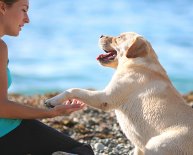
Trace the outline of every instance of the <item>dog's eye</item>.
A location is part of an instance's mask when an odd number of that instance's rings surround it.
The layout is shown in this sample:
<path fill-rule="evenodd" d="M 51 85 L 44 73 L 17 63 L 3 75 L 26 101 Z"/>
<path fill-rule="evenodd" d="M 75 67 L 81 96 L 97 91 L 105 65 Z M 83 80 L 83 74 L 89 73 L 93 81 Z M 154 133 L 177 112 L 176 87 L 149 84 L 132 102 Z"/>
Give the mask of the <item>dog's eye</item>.
<path fill-rule="evenodd" d="M 116 38 L 119 40 L 122 40 L 123 38 L 124 37 L 120 36 Z"/>
<path fill-rule="evenodd" d="M 122 38 L 121 37 L 120 35 L 118 38 L 117 36 L 116 42 L 120 42 Z"/>

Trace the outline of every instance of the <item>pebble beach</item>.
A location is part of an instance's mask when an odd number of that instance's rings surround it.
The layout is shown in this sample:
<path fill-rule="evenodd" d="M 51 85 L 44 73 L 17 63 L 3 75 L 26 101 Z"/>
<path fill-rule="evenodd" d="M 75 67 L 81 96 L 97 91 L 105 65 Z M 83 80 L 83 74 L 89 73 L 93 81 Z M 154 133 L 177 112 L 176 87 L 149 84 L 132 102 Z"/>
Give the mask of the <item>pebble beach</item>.
<path fill-rule="evenodd" d="M 85 109 L 75 112 L 70 115 L 46 119 L 41 119 L 40 121 L 64 133 L 81 142 L 88 143 L 91 145 L 96 155 L 132 155 L 134 146 L 131 143 L 122 132 L 117 122 L 115 115 L 113 111 L 109 112 L 104 112 L 100 110 L 89 107 L 86 107 Z M 44 103 L 45 100 L 54 96 L 58 93 L 48 93 L 50 94 L 39 95 L 27 96 L 15 94 L 10 94 L 8 99 L 30 106 L 45 108 Z M 189 106 L 192 107 L 193 103 L 193 91 L 183 95 L 184 98 Z"/>

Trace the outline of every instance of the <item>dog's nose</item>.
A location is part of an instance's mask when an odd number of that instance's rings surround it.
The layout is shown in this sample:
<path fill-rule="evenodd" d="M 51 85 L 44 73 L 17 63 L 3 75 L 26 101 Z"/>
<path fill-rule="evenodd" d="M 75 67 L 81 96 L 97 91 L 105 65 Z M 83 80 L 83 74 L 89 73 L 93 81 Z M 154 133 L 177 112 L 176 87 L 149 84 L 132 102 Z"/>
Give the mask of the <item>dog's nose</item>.
<path fill-rule="evenodd" d="M 104 37 L 105 36 L 101 35 L 100 38 Z"/>

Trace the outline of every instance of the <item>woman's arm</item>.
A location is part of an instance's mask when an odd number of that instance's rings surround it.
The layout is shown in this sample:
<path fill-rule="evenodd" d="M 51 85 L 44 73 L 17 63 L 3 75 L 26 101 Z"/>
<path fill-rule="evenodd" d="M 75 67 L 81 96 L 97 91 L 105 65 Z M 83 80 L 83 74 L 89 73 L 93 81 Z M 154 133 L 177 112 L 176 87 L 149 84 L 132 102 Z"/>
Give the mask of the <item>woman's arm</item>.
<path fill-rule="evenodd" d="M 71 103 L 69 101 L 65 104 L 59 105 L 51 109 L 43 109 L 30 107 L 14 102 L 8 100 L 6 101 L 1 101 L 0 99 L 0 118 L 9 118 L 28 119 L 32 119 L 45 118 L 49 118 L 53 117 L 58 116 L 69 114 L 75 111 L 82 109 L 84 107 L 84 103 L 80 103 L 75 100 Z"/>
<path fill-rule="evenodd" d="M 12 118 L 25 119 L 29 119 L 48 118 L 58 116 L 68 114 L 72 112 L 83 108 L 84 104 L 78 102 L 74 100 L 73 103 L 66 102 L 68 103 L 66 104 L 57 106 L 51 109 L 41 109 L 24 105 L 11 101 L 9 101 L 7 95 L 8 97 L 7 90 L 8 85 L 7 76 L 7 68 L 8 52 L 6 44 L 0 38 L 0 118 Z"/>

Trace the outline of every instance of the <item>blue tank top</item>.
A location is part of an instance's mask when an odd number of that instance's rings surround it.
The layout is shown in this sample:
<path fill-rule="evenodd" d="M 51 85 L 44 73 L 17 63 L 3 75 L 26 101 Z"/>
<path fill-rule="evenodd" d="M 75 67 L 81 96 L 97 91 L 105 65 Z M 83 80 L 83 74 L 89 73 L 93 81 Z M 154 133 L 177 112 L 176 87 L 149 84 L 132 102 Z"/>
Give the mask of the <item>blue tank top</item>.
<path fill-rule="evenodd" d="M 0 118 L 0 137 L 4 136 L 5 135 L 14 129 L 18 126 L 20 125 L 21 121 L 20 119 L 10 119 Z M 11 75 L 9 70 L 7 67 L 8 86 L 8 88 L 11 84 Z"/>

